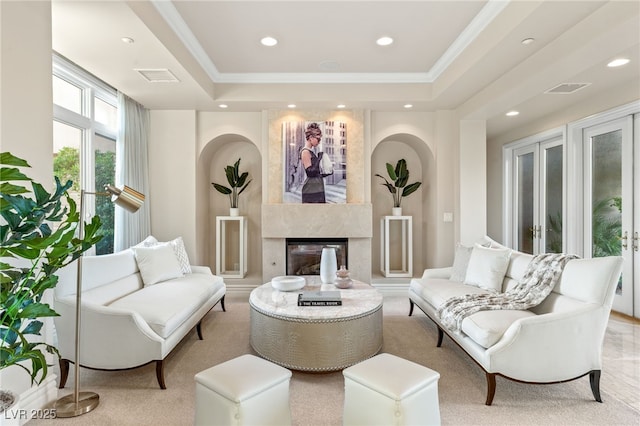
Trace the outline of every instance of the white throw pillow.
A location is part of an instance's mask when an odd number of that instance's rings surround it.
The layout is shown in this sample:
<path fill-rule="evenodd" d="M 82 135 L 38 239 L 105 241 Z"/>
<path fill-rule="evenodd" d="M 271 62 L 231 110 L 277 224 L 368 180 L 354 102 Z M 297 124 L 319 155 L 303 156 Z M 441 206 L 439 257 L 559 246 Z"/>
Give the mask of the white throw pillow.
<path fill-rule="evenodd" d="M 466 275 L 464 280 L 465 284 L 473 285 L 490 291 L 501 292 L 503 280 L 509 264 L 511 249 L 507 248 L 501 249 L 487 248 L 475 243 L 471 253 L 467 270 Z"/>
<path fill-rule="evenodd" d="M 190 263 L 182 237 L 179 237 L 167 243 L 173 248 L 174 252 L 182 270 L 183 274 L 188 274 L 192 273 L 192 271 Z"/>
<path fill-rule="evenodd" d="M 180 266 L 173 249 L 167 244 L 159 244 L 149 247 L 132 247 L 144 285 L 149 286 L 154 284 L 183 276 Z"/>
<path fill-rule="evenodd" d="M 179 237 L 173 240 L 166 242 L 158 242 L 158 240 L 152 237 L 148 237 L 145 241 L 143 241 L 145 247 L 152 247 L 158 245 L 169 245 L 173 249 L 177 259 L 179 263 L 183 274 L 188 274 L 192 273 L 191 265 L 184 244 L 182 237 Z"/>
<path fill-rule="evenodd" d="M 473 247 L 469 247 L 457 242 L 450 280 L 458 282 L 464 282 L 471 254 Z"/>

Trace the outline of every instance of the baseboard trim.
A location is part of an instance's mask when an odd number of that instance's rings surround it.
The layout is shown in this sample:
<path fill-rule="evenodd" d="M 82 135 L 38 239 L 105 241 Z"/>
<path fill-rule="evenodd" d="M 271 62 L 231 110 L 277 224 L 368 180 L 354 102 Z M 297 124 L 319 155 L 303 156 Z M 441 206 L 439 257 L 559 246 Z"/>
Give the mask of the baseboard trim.
<path fill-rule="evenodd" d="M 38 386 L 33 386 L 20 394 L 19 400 L 17 406 L 8 413 L 3 413 L 4 417 L 0 423 L 3 425 L 24 425 L 33 418 L 42 419 L 55 419 L 55 413 L 46 407 L 57 399 L 58 394 L 57 383 L 57 374 L 50 373 Z"/>

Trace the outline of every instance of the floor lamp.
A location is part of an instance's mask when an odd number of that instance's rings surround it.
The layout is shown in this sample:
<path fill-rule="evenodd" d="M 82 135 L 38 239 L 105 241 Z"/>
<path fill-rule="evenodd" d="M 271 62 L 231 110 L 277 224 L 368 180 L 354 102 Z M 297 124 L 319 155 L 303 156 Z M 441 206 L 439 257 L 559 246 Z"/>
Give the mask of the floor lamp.
<path fill-rule="evenodd" d="M 82 279 L 82 256 L 79 256 L 77 263 L 76 311 L 75 341 L 74 384 L 74 392 L 59 399 L 54 404 L 57 417 L 72 417 L 81 415 L 89 412 L 98 406 L 99 400 L 99 395 L 93 392 L 79 392 L 80 343 L 81 305 Z M 141 207 L 144 202 L 145 196 L 125 185 L 122 189 L 106 184 L 104 192 L 88 192 L 81 189 L 79 219 L 79 238 L 82 239 L 84 232 L 84 195 L 91 195 L 111 197 L 111 202 L 119 206 L 132 213 L 137 211 Z"/>

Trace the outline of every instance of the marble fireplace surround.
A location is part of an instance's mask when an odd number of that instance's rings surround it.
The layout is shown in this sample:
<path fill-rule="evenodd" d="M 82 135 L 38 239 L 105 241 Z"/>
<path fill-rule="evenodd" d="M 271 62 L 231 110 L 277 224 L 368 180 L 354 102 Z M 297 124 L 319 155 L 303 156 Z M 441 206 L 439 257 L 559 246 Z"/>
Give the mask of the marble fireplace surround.
<path fill-rule="evenodd" d="M 365 282 L 370 282 L 371 274 L 372 204 L 363 204 L 349 203 L 345 204 L 262 204 L 263 275 L 266 281 L 276 276 L 285 275 L 286 253 L 286 238 L 347 238 L 349 249 L 349 268 L 352 278 Z"/>

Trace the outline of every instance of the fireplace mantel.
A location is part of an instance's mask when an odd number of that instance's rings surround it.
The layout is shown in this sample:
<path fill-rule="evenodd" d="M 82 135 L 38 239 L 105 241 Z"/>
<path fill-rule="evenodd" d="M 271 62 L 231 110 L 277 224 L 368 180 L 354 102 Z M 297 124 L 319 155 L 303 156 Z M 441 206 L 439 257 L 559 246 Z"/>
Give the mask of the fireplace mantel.
<path fill-rule="evenodd" d="M 348 203 L 346 204 L 263 204 L 262 209 L 262 238 L 331 237 L 362 238 L 371 238 L 373 230 L 372 223 L 372 204 L 360 204 Z"/>

